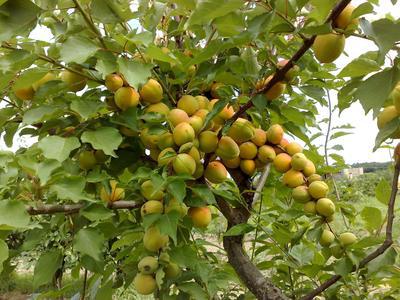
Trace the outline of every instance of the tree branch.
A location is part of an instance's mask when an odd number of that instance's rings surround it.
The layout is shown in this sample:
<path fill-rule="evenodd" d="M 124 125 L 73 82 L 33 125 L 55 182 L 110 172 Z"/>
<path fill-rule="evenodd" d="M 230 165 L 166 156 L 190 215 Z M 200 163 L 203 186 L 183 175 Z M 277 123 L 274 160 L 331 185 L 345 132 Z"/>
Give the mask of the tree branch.
<path fill-rule="evenodd" d="M 395 200 L 397 195 L 398 189 L 398 184 L 400 169 L 400 162 L 397 158 L 393 177 L 391 193 L 390 199 L 388 205 L 386 235 L 384 242 L 378 248 L 363 259 L 359 264 L 358 268 L 354 265 L 351 272 L 353 272 L 366 266 L 368 263 L 384 253 L 393 243 L 392 234 L 393 223 L 394 217 L 394 210 Z M 329 279 L 322 284 L 300 300 L 311 300 L 318 295 L 327 289 L 343 277 L 340 275 L 334 275 Z M 400 148 L 400 144 L 396 147 L 396 148 Z"/>
<path fill-rule="evenodd" d="M 37 207 L 29 206 L 26 207 L 26 211 L 31 215 L 36 215 L 53 214 L 60 213 L 69 214 L 73 214 L 78 212 L 86 206 L 83 204 L 44 204 L 42 205 L 38 205 Z M 119 209 L 133 209 L 138 208 L 143 204 L 138 202 L 130 201 L 117 201 L 115 202 L 111 202 L 107 204 L 107 207 L 114 210 Z"/>

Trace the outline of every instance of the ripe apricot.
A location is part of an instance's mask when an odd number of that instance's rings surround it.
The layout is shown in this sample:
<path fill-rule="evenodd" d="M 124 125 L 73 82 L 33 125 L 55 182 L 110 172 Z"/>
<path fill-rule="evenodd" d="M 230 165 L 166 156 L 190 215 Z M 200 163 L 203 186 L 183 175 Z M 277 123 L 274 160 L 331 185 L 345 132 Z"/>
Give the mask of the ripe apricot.
<path fill-rule="evenodd" d="M 347 232 L 340 234 L 338 238 L 340 243 L 345 247 L 353 244 L 357 241 L 357 237 L 352 233 L 350 232 Z"/>
<path fill-rule="evenodd" d="M 218 138 L 216 133 L 212 131 L 205 131 L 201 132 L 198 139 L 199 139 L 199 149 L 205 153 L 210 153 L 214 152 L 217 148 L 218 142 Z"/>
<path fill-rule="evenodd" d="M 32 100 L 34 96 L 35 92 L 31 85 L 30 86 L 22 88 L 16 89 L 15 88 L 14 92 L 17 98 L 21 99 L 22 100 Z"/>
<path fill-rule="evenodd" d="M 161 102 L 153 104 L 151 104 L 145 108 L 145 112 L 148 113 L 153 112 L 161 114 L 165 116 L 167 116 L 170 110 L 168 106 L 165 104 Z"/>
<path fill-rule="evenodd" d="M 120 109 L 124 111 L 131 107 L 136 107 L 139 103 L 139 95 L 136 91 L 136 90 L 131 87 L 121 87 L 115 92 L 114 99 L 115 103 Z"/>
<path fill-rule="evenodd" d="M 215 153 L 222 159 L 226 160 L 233 159 L 239 156 L 240 152 L 239 146 L 236 143 L 233 139 L 228 136 L 223 136 L 219 141 Z"/>
<path fill-rule="evenodd" d="M 228 136 L 232 138 L 235 142 L 240 143 L 242 143 L 248 141 L 253 138 L 255 134 L 255 130 L 252 124 L 247 120 L 242 118 L 238 118 L 232 125 L 229 129 L 228 132 Z"/>
<path fill-rule="evenodd" d="M 253 131 L 255 132 L 254 136 L 251 140 L 255 145 L 259 147 L 263 146 L 266 142 L 267 138 L 266 132 L 262 129 L 261 128 L 257 128 Z"/>
<path fill-rule="evenodd" d="M 305 212 L 305 213 L 310 214 L 311 214 L 315 215 L 316 213 L 316 203 L 313 201 L 309 201 L 304 204 L 303 208 Z"/>
<path fill-rule="evenodd" d="M 167 119 L 170 123 L 172 127 L 174 127 L 178 125 L 179 123 L 186 122 L 188 123 L 189 122 L 189 118 L 188 114 L 184 111 L 180 109 L 171 109 L 167 116 Z"/>
<path fill-rule="evenodd" d="M 277 155 L 274 160 L 273 163 L 274 166 L 277 171 L 283 173 L 288 171 L 291 167 L 291 156 L 285 153 L 281 153 Z"/>
<path fill-rule="evenodd" d="M 291 165 L 293 169 L 299 171 L 303 170 L 306 166 L 308 162 L 308 160 L 304 154 L 302 153 L 297 153 L 292 156 Z"/>
<path fill-rule="evenodd" d="M 157 161 L 159 166 L 163 166 L 167 165 L 171 162 L 172 162 L 176 155 L 176 153 L 174 149 L 172 148 L 166 148 L 162 150 L 158 156 L 158 157 Z"/>
<path fill-rule="evenodd" d="M 345 29 L 351 24 L 353 24 L 357 26 L 359 22 L 358 23 L 358 18 L 352 18 L 352 14 L 355 8 L 353 5 L 349 4 L 342 10 L 342 11 L 339 15 L 335 20 L 334 22 L 334 26 L 343 30 L 347 30 Z"/>
<path fill-rule="evenodd" d="M 335 206 L 331 199 L 325 198 L 320 198 L 316 203 L 316 210 L 319 215 L 323 216 L 328 217 L 334 214 L 335 210 Z"/>
<path fill-rule="evenodd" d="M 204 172 L 204 177 L 209 181 L 216 184 L 221 183 L 226 180 L 227 176 L 227 171 L 224 165 L 218 161 L 211 161 L 207 166 Z"/>
<path fill-rule="evenodd" d="M 78 74 L 71 72 L 67 70 L 65 70 L 60 73 L 61 80 L 66 83 L 70 91 L 77 92 L 85 88 L 87 82 L 87 78 Z M 54 79 L 49 79 L 52 80 Z"/>
<path fill-rule="evenodd" d="M 312 197 L 316 199 L 322 198 L 326 197 L 329 191 L 329 187 L 328 186 L 325 182 L 321 181 L 313 181 L 309 186 L 309 192 Z"/>
<path fill-rule="evenodd" d="M 264 94 L 267 100 L 270 101 L 271 101 L 277 98 L 282 95 L 285 90 L 287 84 L 281 81 L 279 81 L 276 83 Z M 268 83 L 273 77 L 273 75 L 271 75 L 267 77 L 264 82 L 264 86 L 266 86 Z"/>
<path fill-rule="evenodd" d="M 180 123 L 174 128 L 173 133 L 173 137 L 175 144 L 179 146 L 189 142 L 193 141 L 195 137 L 195 132 L 193 128 L 189 123 L 183 122 L 181 123 Z"/>
<path fill-rule="evenodd" d="M 181 215 L 179 216 L 184 217 L 187 213 L 188 209 L 185 203 L 183 202 L 179 202 L 177 199 L 173 198 L 169 200 L 167 205 L 165 205 L 164 209 L 165 213 L 168 213 L 172 211 L 176 211 Z"/>
<path fill-rule="evenodd" d="M 189 119 L 189 124 L 191 125 L 197 135 L 200 132 L 203 126 L 203 119 L 199 116 L 192 115 Z"/>
<path fill-rule="evenodd" d="M 309 184 L 310 184 L 315 181 L 322 181 L 322 177 L 318 174 L 313 174 L 311 175 L 307 178 L 308 185 Z"/>
<path fill-rule="evenodd" d="M 109 91 L 114 92 L 123 86 L 124 81 L 123 80 L 118 74 L 108 74 L 105 78 L 105 85 Z"/>
<path fill-rule="evenodd" d="M 241 165 L 240 164 L 241 161 L 239 156 L 233 159 L 227 160 L 223 160 L 224 165 L 228 168 L 233 169 L 237 168 Z"/>
<path fill-rule="evenodd" d="M 191 219 L 194 226 L 195 227 L 201 228 L 205 228 L 208 226 L 212 219 L 211 211 L 209 207 L 205 206 L 206 207 L 190 207 L 188 211 L 188 215 Z"/>
<path fill-rule="evenodd" d="M 302 185 L 295 187 L 292 191 L 292 197 L 296 202 L 301 203 L 306 203 L 309 201 L 311 201 L 311 197 L 306 186 Z"/>
<path fill-rule="evenodd" d="M 157 147 L 161 150 L 165 149 L 166 148 L 171 148 L 175 146 L 175 143 L 173 138 L 173 134 L 169 132 L 164 132 L 159 138 L 157 142 Z"/>
<path fill-rule="evenodd" d="M 240 167 L 241 171 L 249 176 L 251 176 L 255 173 L 256 169 L 256 165 L 254 160 L 249 160 L 245 159 L 240 161 Z"/>
<path fill-rule="evenodd" d="M 250 142 L 244 142 L 239 146 L 240 152 L 240 158 L 245 159 L 252 159 L 256 157 L 257 153 L 257 147 L 254 143 Z"/>
<path fill-rule="evenodd" d="M 382 129 L 390 122 L 396 118 L 400 117 L 400 113 L 399 113 L 394 105 L 393 105 L 385 107 L 378 115 L 377 118 L 377 123 L 378 129 Z M 400 138 L 400 129 L 398 129 L 390 136 L 393 138 Z"/>
<path fill-rule="evenodd" d="M 141 216 L 144 217 L 145 215 L 159 213 L 157 214 L 161 214 L 163 211 L 163 206 L 162 202 L 155 200 L 150 200 L 146 202 L 141 206 Z"/>
<path fill-rule="evenodd" d="M 290 142 L 289 144 L 284 147 L 287 153 L 292 156 L 297 153 L 303 152 L 302 151 L 303 149 L 298 143 L 294 142 Z"/>
<path fill-rule="evenodd" d="M 157 252 L 162 248 L 166 246 L 170 238 L 166 235 L 161 234 L 159 229 L 155 226 L 150 226 L 145 232 L 143 239 L 143 243 L 146 250 L 153 252 Z"/>
<path fill-rule="evenodd" d="M 270 146 L 266 145 L 264 145 L 258 148 L 258 153 L 257 157 L 262 163 L 266 163 L 274 161 L 275 157 L 276 159 L 276 154 L 274 149 Z"/>
<path fill-rule="evenodd" d="M 305 183 L 304 177 L 302 173 L 299 171 L 292 169 L 290 169 L 290 170 L 284 173 L 282 180 L 283 183 L 288 186 L 292 188 L 295 188 Z"/>
<path fill-rule="evenodd" d="M 146 84 L 143 85 L 139 92 L 140 93 L 140 97 L 142 98 L 144 102 L 151 103 L 157 103 L 161 101 L 163 97 L 163 91 L 162 87 L 159 83 L 159 82 L 153 79 L 149 79 Z"/>
<path fill-rule="evenodd" d="M 180 109 L 184 111 L 190 116 L 191 116 L 200 108 L 197 100 L 195 97 L 188 95 L 183 95 L 178 101 L 177 105 L 178 109 Z"/>
<path fill-rule="evenodd" d="M 157 288 L 157 284 L 155 279 L 151 275 L 147 275 L 139 273 L 134 277 L 133 284 L 136 291 L 140 294 L 145 295 L 149 295 L 153 293 L 154 293 Z"/>
<path fill-rule="evenodd" d="M 139 261 L 138 266 L 138 270 L 139 270 L 141 274 L 149 275 L 155 273 L 159 267 L 158 260 L 156 257 L 150 256 L 146 256 Z"/>
<path fill-rule="evenodd" d="M 305 176 L 308 177 L 314 174 L 315 174 L 316 170 L 315 166 L 313 162 L 309 160 L 308 159 L 305 167 L 304 167 L 302 171 Z"/>
<path fill-rule="evenodd" d="M 40 88 L 39 87 L 50 81 L 55 80 L 56 80 L 56 75 L 53 73 L 51 72 L 49 72 L 46 74 L 40 79 L 31 85 L 35 92 L 36 91 Z M 68 71 L 67 71 L 68 73 L 70 72 Z"/>
<path fill-rule="evenodd" d="M 209 101 L 207 97 L 200 95 L 196 96 L 195 97 L 198 103 L 199 109 L 204 109 L 208 110 L 209 105 Z"/>
<path fill-rule="evenodd" d="M 196 162 L 190 155 L 185 153 L 182 153 L 177 155 L 173 161 L 173 170 L 174 170 L 176 174 L 185 174 L 192 175 L 195 173 L 196 169 Z"/>
<path fill-rule="evenodd" d="M 321 245 L 322 246 L 326 247 L 331 245 L 335 238 L 334 234 L 329 230 L 324 229 L 321 235 L 319 242 Z"/>
<path fill-rule="evenodd" d="M 213 98 L 215 99 L 219 99 L 220 97 L 218 93 L 218 89 L 224 86 L 224 85 L 225 84 L 221 83 L 214 82 L 211 86 L 210 92 Z"/>
<path fill-rule="evenodd" d="M 267 141 L 273 144 L 278 145 L 282 140 L 284 132 L 282 127 L 278 124 L 274 124 L 268 129 L 267 134 Z"/>
<path fill-rule="evenodd" d="M 322 63 L 330 63 L 336 60 L 340 56 L 344 49 L 345 43 L 345 38 L 343 34 L 331 33 L 327 33 L 329 34 L 318 35 L 316 38 L 312 47 L 314 51 L 314 54 L 318 61 Z"/>

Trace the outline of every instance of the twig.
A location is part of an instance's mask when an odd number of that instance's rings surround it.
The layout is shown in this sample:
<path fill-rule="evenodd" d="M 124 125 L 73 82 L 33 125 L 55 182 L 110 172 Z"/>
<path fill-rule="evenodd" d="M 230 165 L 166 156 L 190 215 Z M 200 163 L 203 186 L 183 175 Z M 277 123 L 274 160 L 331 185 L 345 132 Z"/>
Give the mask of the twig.
<path fill-rule="evenodd" d="M 86 268 L 85 267 L 84 278 L 83 286 L 82 290 L 82 294 L 80 298 L 82 300 L 86 299 L 85 298 L 86 292 L 87 278 L 88 272 Z"/>

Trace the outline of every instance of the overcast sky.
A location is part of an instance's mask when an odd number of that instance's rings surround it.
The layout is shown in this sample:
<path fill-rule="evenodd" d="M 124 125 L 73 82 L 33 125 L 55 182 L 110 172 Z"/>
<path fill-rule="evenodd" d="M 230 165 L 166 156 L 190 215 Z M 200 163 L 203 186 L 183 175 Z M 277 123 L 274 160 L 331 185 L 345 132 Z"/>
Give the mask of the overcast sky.
<path fill-rule="evenodd" d="M 372 114 L 365 115 L 361 105 L 357 102 L 339 116 L 337 110 L 333 116 L 333 126 L 339 126 L 345 124 L 350 124 L 356 128 L 352 129 L 353 134 L 339 138 L 332 142 L 342 144 L 344 150 L 339 153 L 343 155 L 347 163 L 361 162 L 384 161 L 390 160 L 390 153 L 388 149 L 379 149 L 375 152 L 372 152 L 374 144 L 375 138 L 378 132 L 375 120 L 372 119 Z M 367 40 L 355 37 L 349 37 L 346 40 L 345 52 L 349 55 L 342 55 L 335 62 L 339 68 L 342 68 L 359 55 L 368 51 L 373 51 L 378 49 L 376 45 L 372 42 Z M 388 0 L 380 0 L 380 6 L 375 8 L 376 15 L 372 14 L 365 16 L 370 21 L 384 17 L 386 14 L 390 14 L 396 18 L 400 18 L 400 2 L 394 5 Z M 30 37 L 41 40 L 48 40 L 51 36 L 50 31 L 46 28 L 41 27 L 34 30 Z M 322 109 L 320 118 L 326 118 L 328 113 L 327 109 Z M 352 3 L 356 6 L 366 1 L 360 0 L 353 0 Z M 24 140 L 14 143 L 13 151 L 17 148 L 20 143 L 24 144 Z M 336 105 L 337 100 L 335 95 L 331 95 L 333 104 Z M 1 140 L 0 145 L 0 149 L 5 149 L 7 148 Z M 317 142 L 322 143 L 322 140 L 317 140 Z"/>

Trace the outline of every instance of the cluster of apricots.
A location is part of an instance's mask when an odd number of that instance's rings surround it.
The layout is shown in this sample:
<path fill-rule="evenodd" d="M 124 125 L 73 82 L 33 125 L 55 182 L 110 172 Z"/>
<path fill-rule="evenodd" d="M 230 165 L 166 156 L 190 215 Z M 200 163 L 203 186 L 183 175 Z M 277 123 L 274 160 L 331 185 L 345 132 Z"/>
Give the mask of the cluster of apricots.
<path fill-rule="evenodd" d="M 389 103 L 392 105 L 387 106 L 378 114 L 377 119 L 377 123 L 378 129 L 382 129 L 388 124 L 396 119 L 400 116 L 400 82 L 398 82 L 395 87 L 391 92 L 389 96 Z M 400 137 L 400 127 L 399 127 L 395 130 L 394 134 L 393 132 L 390 137 L 395 139 L 399 139 Z"/>

